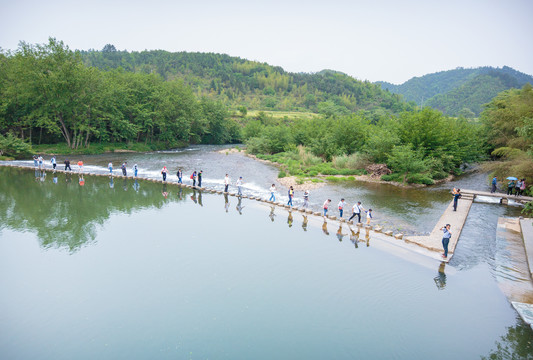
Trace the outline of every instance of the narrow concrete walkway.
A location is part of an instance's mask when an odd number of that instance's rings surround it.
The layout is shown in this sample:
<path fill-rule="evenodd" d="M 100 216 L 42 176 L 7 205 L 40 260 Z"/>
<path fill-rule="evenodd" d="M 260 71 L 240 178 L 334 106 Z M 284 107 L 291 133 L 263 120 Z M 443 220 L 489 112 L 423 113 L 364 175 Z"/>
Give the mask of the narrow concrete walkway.
<path fill-rule="evenodd" d="M 533 329 L 533 283 L 532 279 L 533 275 L 533 218 L 527 218 L 525 219 L 499 219 L 499 224 L 500 226 L 500 221 L 505 222 L 507 228 L 521 234 L 524 247 L 524 253 L 527 264 L 527 270 L 522 270 L 529 275 L 527 280 L 525 273 L 523 284 L 514 284 L 513 292 L 521 292 L 522 297 L 514 301 L 513 297 L 509 297 L 512 305 L 524 321 Z"/>
<path fill-rule="evenodd" d="M 452 257 L 456 247 L 458 240 L 474 199 L 463 196 L 458 202 L 457 211 L 453 211 L 453 200 L 452 200 L 432 231 L 429 236 L 406 236 L 404 241 L 413 243 L 430 250 L 442 254 L 443 252 L 442 240 L 443 236 L 443 231 L 440 229 L 447 224 L 451 225 L 450 231 L 452 234 L 448 248 L 448 258 L 441 260 L 448 262 Z"/>
<path fill-rule="evenodd" d="M 533 278 L 533 218 L 526 218 L 524 219 L 520 219 L 520 226 L 524 243 L 525 251 L 530 273 Z"/>
<path fill-rule="evenodd" d="M 493 193 L 484 191 L 461 189 L 461 193 L 464 195 L 480 196 L 493 197 L 503 199 L 510 199 L 516 201 L 525 203 L 526 202 L 533 201 L 533 197 L 525 196 L 521 196 L 509 195 L 502 193 Z"/>

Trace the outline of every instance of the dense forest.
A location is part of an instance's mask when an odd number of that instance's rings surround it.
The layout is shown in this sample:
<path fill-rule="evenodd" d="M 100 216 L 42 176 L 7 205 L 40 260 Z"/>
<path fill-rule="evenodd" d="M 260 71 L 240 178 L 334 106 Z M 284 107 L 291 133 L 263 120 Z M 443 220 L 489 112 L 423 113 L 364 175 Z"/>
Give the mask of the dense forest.
<path fill-rule="evenodd" d="M 478 117 L 483 110 L 486 103 L 490 102 L 492 98 L 502 91 L 514 88 L 520 88 L 527 83 L 533 84 L 533 76 L 519 72 L 509 67 L 504 66 L 503 68 L 483 67 L 472 69 L 459 68 L 452 70 L 444 71 L 413 78 L 400 85 L 396 85 L 384 82 L 378 82 L 383 88 L 395 93 L 403 95 L 406 101 L 413 101 L 422 106 L 429 106 L 438 109 L 449 116 Z"/>
<path fill-rule="evenodd" d="M 119 51 L 112 45 L 107 45 L 100 51 L 80 51 L 84 64 L 104 70 L 121 68 L 130 72 L 148 74 L 158 74 L 166 80 L 179 79 L 191 87 L 197 96 L 204 96 L 221 102 L 230 108 L 236 110 L 241 107 L 258 110 L 307 111 L 325 114 L 345 114 L 357 111 L 397 112 L 414 108 L 414 104 L 405 104 L 398 95 L 382 90 L 380 86 L 366 81 L 359 81 L 345 74 L 330 70 L 325 70 L 314 74 L 285 72 L 282 68 L 221 54 L 180 52 L 174 53 L 160 50 L 136 52 Z"/>
<path fill-rule="evenodd" d="M 72 51 L 61 42 L 51 39 L 45 45 L 31 45 L 22 43 L 16 53 L 0 53 L 0 134 L 9 134 L 33 144 L 64 142 L 72 149 L 89 146 L 94 142 L 140 142 L 160 145 L 168 148 L 190 143 L 209 143 L 213 144 L 230 143 L 240 140 L 239 127 L 229 116 L 225 105 L 204 97 L 198 98 L 189 87 L 180 80 L 166 81 L 158 74 L 134 73 L 119 69 L 105 71 L 86 66 L 78 53 Z"/>
<path fill-rule="evenodd" d="M 481 116 L 488 133 L 488 141 L 492 155 L 496 161 L 484 164 L 486 169 L 493 172 L 502 179 L 511 176 L 526 178 L 526 183 L 530 185 L 533 183 L 533 87 L 527 83 L 522 89 L 511 89 L 498 94 L 487 106 Z"/>

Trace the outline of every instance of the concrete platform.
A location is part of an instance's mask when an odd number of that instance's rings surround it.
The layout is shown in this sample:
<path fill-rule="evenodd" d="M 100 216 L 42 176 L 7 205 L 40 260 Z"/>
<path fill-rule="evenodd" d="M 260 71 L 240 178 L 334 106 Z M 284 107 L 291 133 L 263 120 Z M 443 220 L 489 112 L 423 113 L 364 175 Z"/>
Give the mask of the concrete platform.
<path fill-rule="evenodd" d="M 447 224 L 451 225 L 450 231 L 452 234 L 448 248 L 448 257 L 442 261 L 448 262 L 452 257 L 454 252 L 463 227 L 474 199 L 462 198 L 458 202 L 457 211 L 453 211 L 453 200 L 452 200 L 432 231 L 429 236 L 408 236 L 403 239 L 407 242 L 410 242 L 435 252 L 442 254 L 443 250 L 442 241 L 443 231 L 439 229 Z"/>
<path fill-rule="evenodd" d="M 528 263 L 530 275 L 533 277 L 533 218 L 526 218 L 524 219 L 520 219 L 520 226 L 524 243 L 527 261 Z"/>

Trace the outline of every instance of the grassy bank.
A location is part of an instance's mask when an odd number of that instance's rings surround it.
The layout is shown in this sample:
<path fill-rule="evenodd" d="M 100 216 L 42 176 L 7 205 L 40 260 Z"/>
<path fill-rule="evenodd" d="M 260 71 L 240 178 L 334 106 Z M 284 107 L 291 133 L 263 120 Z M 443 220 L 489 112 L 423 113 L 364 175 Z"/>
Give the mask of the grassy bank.
<path fill-rule="evenodd" d="M 366 174 L 364 167 L 364 162 L 356 156 L 344 156 L 334 157 L 332 162 L 324 161 L 322 158 L 315 156 L 308 152 L 305 148 L 301 146 L 290 151 L 281 152 L 273 155 L 261 154 L 254 155 L 259 159 L 270 161 L 280 165 L 280 171 L 277 177 L 282 178 L 288 176 L 295 176 L 303 178 L 315 177 L 321 175 L 359 175 Z"/>
<path fill-rule="evenodd" d="M 129 142 L 131 143 L 100 143 L 92 144 L 86 148 L 71 149 L 66 143 L 50 144 L 32 145 L 33 152 L 37 154 L 62 155 L 91 155 L 116 152 L 145 152 L 168 149 L 168 146 L 164 143 L 153 143 L 149 144 Z M 179 147 L 184 147 L 188 145 L 184 143 Z"/>

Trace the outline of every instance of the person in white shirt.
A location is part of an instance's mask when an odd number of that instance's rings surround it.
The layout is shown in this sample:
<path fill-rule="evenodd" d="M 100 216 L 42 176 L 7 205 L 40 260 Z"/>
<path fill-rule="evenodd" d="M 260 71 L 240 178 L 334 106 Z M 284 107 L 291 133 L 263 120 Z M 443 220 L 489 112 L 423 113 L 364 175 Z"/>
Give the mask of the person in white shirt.
<path fill-rule="evenodd" d="M 269 200 L 270 201 L 275 201 L 275 194 L 274 194 L 276 190 L 275 185 L 276 184 L 272 184 L 272 186 L 270 188 L 271 196 Z"/>
<path fill-rule="evenodd" d="M 338 208 L 340 216 L 341 219 L 343 216 L 343 209 L 346 203 L 345 204 L 345 200 L 343 197 L 340 202 L 338 204 Z"/>
<path fill-rule="evenodd" d="M 229 174 L 226 174 L 224 180 L 225 189 L 224 192 L 228 193 L 228 188 L 230 183 L 230 179 L 228 175 Z"/>
<path fill-rule="evenodd" d="M 242 187 L 243 183 L 242 176 L 237 180 L 236 185 L 238 188 L 238 196 L 242 196 Z"/>
<path fill-rule="evenodd" d="M 361 221 L 361 211 L 362 211 L 366 210 L 362 207 L 361 202 L 357 202 L 357 204 L 354 204 L 353 209 L 352 207 L 353 213 L 351 217 L 350 217 L 348 221 L 349 221 L 356 216 L 358 217 L 358 223 L 362 222 Z"/>

